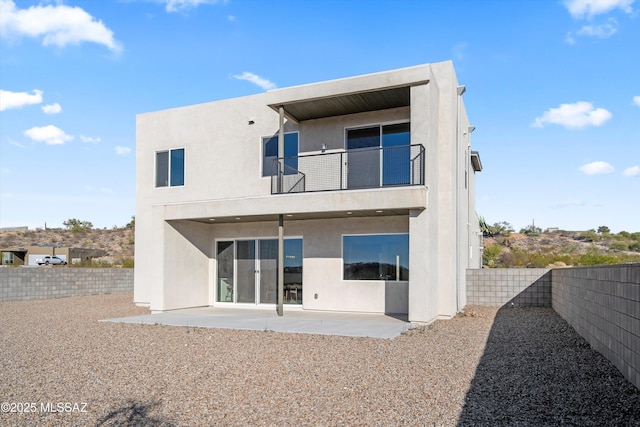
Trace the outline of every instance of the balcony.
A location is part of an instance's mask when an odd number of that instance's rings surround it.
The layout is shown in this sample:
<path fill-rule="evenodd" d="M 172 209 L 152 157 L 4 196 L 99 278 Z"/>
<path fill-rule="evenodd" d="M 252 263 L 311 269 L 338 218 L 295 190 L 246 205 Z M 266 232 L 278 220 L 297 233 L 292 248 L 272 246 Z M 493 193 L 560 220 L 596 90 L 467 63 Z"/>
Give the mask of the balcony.
<path fill-rule="evenodd" d="M 279 194 L 379 188 L 387 187 L 424 185 L 425 165 L 425 149 L 421 144 L 400 146 L 360 149 L 329 153 L 296 156 L 274 159 L 271 182 L 271 194 Z"/>

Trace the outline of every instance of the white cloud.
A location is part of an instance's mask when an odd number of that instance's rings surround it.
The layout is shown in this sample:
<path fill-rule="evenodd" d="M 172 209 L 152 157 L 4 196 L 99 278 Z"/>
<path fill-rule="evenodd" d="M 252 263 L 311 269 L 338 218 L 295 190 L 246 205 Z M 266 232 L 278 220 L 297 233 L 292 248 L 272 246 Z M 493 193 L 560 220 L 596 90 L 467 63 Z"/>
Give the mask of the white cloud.
<path fill-rule="evenodd" d="M 0 112 L 9 109 L 19 109 L 26 105 L 30 105 L 42 103 L 42 96 L 43 92 L 39 90 L 33 90 L 31 94 L 24 92 L 13 92 L 4 90 L 0 90 Z"/>
<path fill-rule="evenodd" d="M 89 137 L 81 134 L 80 137 L 81 141 L 89 143 L 98 143 L 102 140 L 101 139 L 100 137 Z"/>
<path fill-rule="evenodd" d="M 594 109 L 594 105 L 589 102 L 580 101 L 573 104 L 562 104 L 557 108 L 552 108 L 544 112 L 541 117 L 537 117 L 531 125 L 533 127 L 543 127 L 545 123 L 557 124 L 565 127 L 569 129 L 578 129 L 590 126 L 600 126 L 610 119 L 612 115 L 608 110 L 601 108 Z"/>
<path fill-rule="evenodd" d="M 586 164 L 580 167 L 579 170 L 588 175 L 604 174 L 608 174 L 614 172 L 614 167 L 608 163 L 603 161 L 597 161 L 590 163 Z"/>
<path fill-rule="evenodd" d="M 228 18 L 228 21 L 232 22 L 236 22 L 237 19 L 236 16 L 232 15 L 228 15 L 227 20 Z"/>
<path fill-rule="evenodd" d="M 623 171 L 623 175 L 629 177 L 640 177 L 640 166 L 636 166 L 638 165 L 631 167 L 628 168 Z"/>
<path fill-rule="evenodd" d="M 35 38 L 42 38 L 42 45 L 47 46 L 53 45 L 62 48 L 68 45 L 75 45 L 85 42 L 91 42 L 103 45 L 118 54 L 121 50 L 121 44 L 114 39 L 112 31 L 81 8 L 68 6 L 63 4 L 31 6 L 27 9 L 18 9 L 13 0 L 0 0 L 0 35 L 8 38 L 25 36 Z"/>
<path fill-rule="evenodd" d="M 634 96 L 632 100 L 632 103 L 637 106 L 640 106 L 640 96 Z"/>
<path fill-rule="evenodd" d="M 57 114 L 61 112 L 62 111 L 62 107 L 57 103 L 53 103 L 55 104 L 45 105 L 41 107 L 43 112 L 46 114 Z"/>
<path fill-rule="evenodd" d="M 120 146 L 116 146 L 115 149 L 116 154 L 121 156 L 125 156 L 131 153 L 131 148 L 127 147 Z"/>
<path fill-rule="evenodd" d="M 23 149 L 30 148 L 26 145 L 22 144 L 21 143 L 11 139 L 9 140 L 9 144 L 10 144 L 19 148 Z"/>
<path fill-rule="evenodd" d="M 59 128 L 53 125 L 49 125 L 42 127 L 34 127 L 24 131 L 25 135 L 35 141 L 44 142 L 48 145 L 58 145 L 63 144 L 67 141 L 73 140 L 73 137 L 67 134 Z"/>
<path fill-rule="evenodd" d="M 610 37 L 616 33 L 618 25 L 616 19 L 610 18 L 607 23 L 598 25 L 586 25 L 579 29 L 576 34 L 580 36 L 584 36 L 600 38 L 604 39 Z"/>
<path fill-rule="evenodd" d="M 240 75 L 234 75 L 233 78 L 240 80 L 245 80 L 250 82 L 258 86 L 264 90 L 268 90 L 276 88 L 276 84 L 264 78 L 252 73 L 248 72 L 244 72 Z"/>
<path fill-rule="evenodd" d="M 114 191 L 110 188 L 102 188 L 99 190 L 103 193 L 108 194 L 112 194 L 113 192 Z"/>
<path fill-rule="evenodd" d="M 157 3 L 161 3 L 165 4 L 166 12 L 178 12 L 188 10 L 196 7 L 202 4 L 213 4 L 220 3 L 224 1 L 218 0 L 153 0 Z"/>
<path fill-rule="evenodd" d="M 610 12 L 615 9 L 619 9 L 626 13 L 632 13 L 633 11 L 631 6 L 635 0 L 566 0 L 564 3 L 571 16 L 576 19 L 590 19 L 594 16 Z"/>

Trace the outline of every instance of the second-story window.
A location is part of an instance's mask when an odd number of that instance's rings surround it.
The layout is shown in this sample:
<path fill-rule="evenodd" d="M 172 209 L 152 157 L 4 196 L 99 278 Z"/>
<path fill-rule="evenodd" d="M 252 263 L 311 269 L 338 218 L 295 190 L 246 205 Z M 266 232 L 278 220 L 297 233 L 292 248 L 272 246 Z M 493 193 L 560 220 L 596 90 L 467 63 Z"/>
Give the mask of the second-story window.
<path fill-rule="evenodd" d="M 269 177 L 276 174 L 275 161 L 278 157 L 278 136 L 262 137 L 262 144 L 263 154 L 262 177 Z M 294 174 L 298 167 L 298 132 L 293 132 L 284 134 L 284 145 L 285 167 L 284 174 Z"/>
<path fill-rule="evenodd" d="M 156 152 L 156 178 L 155 185 L 156 187 L 179 186 L 184 186 L 185 149 L 183 148 Z"/>

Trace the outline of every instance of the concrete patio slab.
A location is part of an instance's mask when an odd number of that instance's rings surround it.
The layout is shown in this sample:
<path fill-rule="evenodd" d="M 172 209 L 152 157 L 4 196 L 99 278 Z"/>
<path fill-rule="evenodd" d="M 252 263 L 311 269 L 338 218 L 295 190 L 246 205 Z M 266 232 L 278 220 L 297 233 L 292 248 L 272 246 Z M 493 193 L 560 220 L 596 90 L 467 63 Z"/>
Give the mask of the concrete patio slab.
<path fill-rule="evenodd" d="M 272 310 L 229 308 L 200 307 L 195 308 L 176 310 L 153 314 L 101 320 L 105 322 L 115 322 L 139 324 L 156 324 L 163 325 L 248 330 L 268 331 L 362 337 L 389 339 L 395 338 L 413 326 L 404 319 L 381 314 L 365 314 L 307 311 L 285 311 L 284 316 L 280 317 Z"/>

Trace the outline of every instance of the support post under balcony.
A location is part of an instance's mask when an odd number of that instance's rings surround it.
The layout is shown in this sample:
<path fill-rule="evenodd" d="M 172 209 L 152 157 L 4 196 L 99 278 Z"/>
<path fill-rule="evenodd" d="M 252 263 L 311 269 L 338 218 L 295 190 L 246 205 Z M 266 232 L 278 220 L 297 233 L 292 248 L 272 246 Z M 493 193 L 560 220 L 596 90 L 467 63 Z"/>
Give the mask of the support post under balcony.
<path fill-rule="evenodd" d="M 283 305 L 284 283 L 284 226 L 283 221 L 284 215 L 281 213 L 278 220 L 278 270 L 277 303 L 277 312 L 278 316 L 283 316 Z M 279 193 L 282 193 L 282 175 L 284 171 L 284 106 L 279 106 L 279 126 L 278 149 L 278 158 L 280 163 L 278 181 L 278 187 Z"/>

